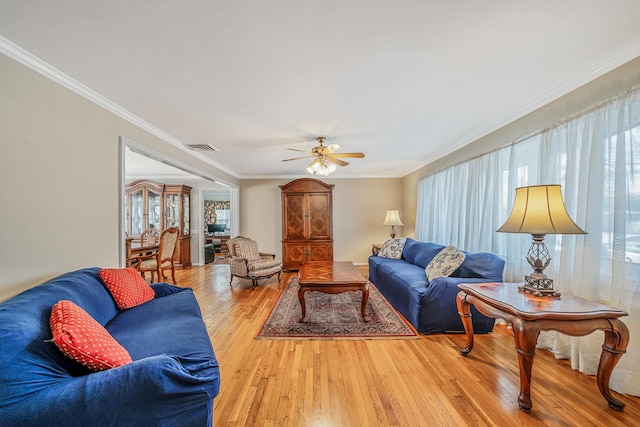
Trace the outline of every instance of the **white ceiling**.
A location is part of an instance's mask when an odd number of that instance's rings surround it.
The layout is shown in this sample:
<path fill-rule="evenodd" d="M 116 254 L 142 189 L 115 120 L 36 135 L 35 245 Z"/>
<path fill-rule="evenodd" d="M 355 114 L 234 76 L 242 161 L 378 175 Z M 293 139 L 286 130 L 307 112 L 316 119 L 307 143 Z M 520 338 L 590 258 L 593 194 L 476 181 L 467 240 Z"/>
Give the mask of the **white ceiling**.
<path fill-rule="evenodd" d="M 387 1 L 377 0 L 182 1 L 0 0 L 0 37 L 27 52 L 114 103 L 161 132 L 174 144 L 211 144 L 221 150 L 205 155 L 208 161 L 239 178 L 287 177 L 304 175 L 308 161 L 280 162 L 297 154 L 285 148 L 310 149 L 320 134 L 343 146 L 342 151 L 363 151 L 367 157 L 352 160 L 349 167 L 339 168 L 334 177 L 401 177 L 427 164 L 640 55 L 640 0 L 530 0 Z"/>

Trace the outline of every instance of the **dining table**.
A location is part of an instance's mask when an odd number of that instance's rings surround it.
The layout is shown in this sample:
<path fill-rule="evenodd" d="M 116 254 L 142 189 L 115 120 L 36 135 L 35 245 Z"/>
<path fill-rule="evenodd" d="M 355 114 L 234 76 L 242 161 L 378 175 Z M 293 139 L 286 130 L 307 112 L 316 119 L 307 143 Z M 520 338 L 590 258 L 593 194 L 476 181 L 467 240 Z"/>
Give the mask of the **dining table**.
<path fill-rule="evenodd" d="M 125 239 L 126 245 L 126 266 L 131 267 L 136 260 L 144 256 L 156 254 L 159 249 L 159 244 L 147 245 L 141 246 L 139 242 L 134 237 L 130 237 Z"/>

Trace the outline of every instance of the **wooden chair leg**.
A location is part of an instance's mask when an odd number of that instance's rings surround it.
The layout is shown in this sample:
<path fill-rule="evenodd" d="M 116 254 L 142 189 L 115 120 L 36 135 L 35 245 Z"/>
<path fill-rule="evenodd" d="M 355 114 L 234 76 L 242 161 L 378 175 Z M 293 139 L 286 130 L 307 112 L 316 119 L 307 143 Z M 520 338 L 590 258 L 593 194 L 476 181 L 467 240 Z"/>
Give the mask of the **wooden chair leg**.
<path fill-rule="evenodd" d="M 174 285 L 178 285 L 177 284 L 175 277 L 175 269 L 173 263 L 171 266 L 171 272 L 172 280 Z"/>

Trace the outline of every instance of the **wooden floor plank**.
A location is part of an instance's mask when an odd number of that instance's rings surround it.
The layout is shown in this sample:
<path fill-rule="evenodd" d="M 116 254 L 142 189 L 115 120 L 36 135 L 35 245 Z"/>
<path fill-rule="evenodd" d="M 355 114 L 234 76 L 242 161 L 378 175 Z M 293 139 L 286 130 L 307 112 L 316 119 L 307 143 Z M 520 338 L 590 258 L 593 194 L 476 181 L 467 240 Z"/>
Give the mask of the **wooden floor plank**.
<path fill-rule="evenodd" d="M 476 336 L 474 351 L 467 357 L 462 357 L 457 350 L 465 344 L 464 334 L 421 335 L 419 340 L 259 340 L 255 338 L 292 273 L 283 273 L 281 284 L 274 278 L 261 281 L 257 289 L 251 290 L 251 282 L 235 278 L 233 287 L 229 287 L 229 265 L 215 263 L 176 271 L 178 285 L 193 288 L 220 364 L 221 374 L 221 392 L 214 401 L 214 426 L 221 426 L 404 426 L 501 426 L 505 425 L 544 426 L 568 425 L 623 426 L 637 425 L 640 418 L 640 398 L 613 393 L 627 405 L 623 413 L 611 410 L 599 392 L 595 378 L 572 370 L 568 361 L 555 359 L 549 352 L 537 350 L 534 364 L 532 387 L 533 410 L 527 415 L 518 409 L 519 373 L 511 330 L 505 326 L 497 326 L 492 334 Z"/>

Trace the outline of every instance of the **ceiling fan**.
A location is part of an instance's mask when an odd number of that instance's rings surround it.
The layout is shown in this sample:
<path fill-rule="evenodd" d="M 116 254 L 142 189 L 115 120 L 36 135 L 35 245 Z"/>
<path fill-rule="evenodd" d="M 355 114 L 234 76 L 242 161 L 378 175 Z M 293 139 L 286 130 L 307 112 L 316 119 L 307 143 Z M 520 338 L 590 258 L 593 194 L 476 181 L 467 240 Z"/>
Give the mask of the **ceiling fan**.
<path fill-rule="evenodd" d="M 365 153 L 336 153 L 342 147 L 338 144 L 324 145 L 326 138 L 322 136 L 316 138 L 319 145 L 311 148 L 310 155 L 282 160 L 283 162 L 308 158 L 315 158 L 306 169 L 312 174 L 317 175 L 326 176 L 335 171 L 337 166 L 347 166 L 349 163 L 339 158 L 365 158 Z M 288 148 L 288 150 L 306 153 L 310 153 L 303 150 Z"/>

